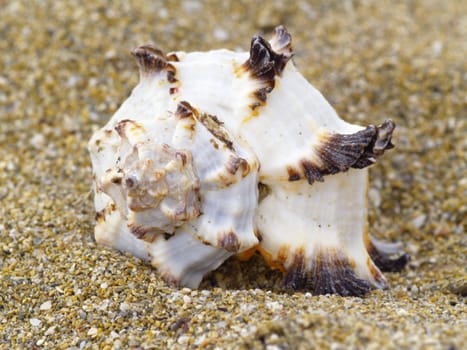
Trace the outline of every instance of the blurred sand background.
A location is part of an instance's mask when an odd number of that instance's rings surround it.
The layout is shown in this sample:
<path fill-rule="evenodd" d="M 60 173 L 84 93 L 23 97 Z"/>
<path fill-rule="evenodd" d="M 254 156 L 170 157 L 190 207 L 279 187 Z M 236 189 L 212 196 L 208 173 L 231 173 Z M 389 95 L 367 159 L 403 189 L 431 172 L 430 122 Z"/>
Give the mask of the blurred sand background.
<path fill-rule="evenodd" d="M 462 349 L 467 345 L 466 287 L 467 219 L 467 2 L 459 0 L 393 1 L 282 1 L 8 1 L 0 0 L 0 349 L 344 349 Z M 96 246 L 93 237 L 94 211 L 90 192 L 91 170 L 86 144 L 93 131 L 102 126 L 129 94 L 138 79 L 136 64 L 128 52 L 142 43 L 152 42 L 164 50 L 248 49 L 252 34 L 270 35 L 277 24 L 284 24 L 292 34 L 298 68 L 329 100 L 344 119 L 358 124 L 377 123 L 390 116 L 397 124 L 394 140 L 397 149 L 387 153 L 371 171 L 370 210 L 371 233 L 388 241 L 402 240 L 413 257 L 408 268 L 399 274 L 386 274 L 392 289 L 372 292 L 366 298 L 315 297 L 307 293 L 286 293 L 282 288 L 282 277 L 256 257 L 245 263 L 232 259 L 205 278 L 199 290 L 167 288 L 154 270 L 131 256 Z"/>

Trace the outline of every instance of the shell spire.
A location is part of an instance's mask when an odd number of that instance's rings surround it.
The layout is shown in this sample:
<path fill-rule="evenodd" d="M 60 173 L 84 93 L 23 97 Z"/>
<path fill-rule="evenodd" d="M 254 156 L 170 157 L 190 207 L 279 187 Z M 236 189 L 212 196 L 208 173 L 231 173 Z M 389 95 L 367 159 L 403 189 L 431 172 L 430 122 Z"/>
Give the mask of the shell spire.
<path fill-rule="evenodd" d="M 293 63 L 292 35 L 280 25 L 269 41 L 260 36 L 254 36 L 246 53 L 221 50 L 188 53 L 180 52 L 166 53 L 151 45 L 143 45 L 132 52 L 139 66 L 140 82 L 104 127 L 93 135 L 89 143 L 93 172 L 96 215 L 95 236 L 97 243 L 127 251 L 151 264 L 168 284 L 196 288 L 205 274 L 213 270 L 234 254 L 247 258 L 258 251 L 271 267 L 282 270 L 286 288 L 308 290 L 315 294 L 363 295 L 373 288 L 387 288 L 388 284 L 381 271 L 399 271 L 406 265 L 409 258 L 396 243 L 384 243 L 373 238 L 368 229 L 368 167 L 393 146 L 391 138 L 396 125 L 389 119 L 378 125 L 358 126 L 342 120 L 320 92 L 299 73 Z"/>

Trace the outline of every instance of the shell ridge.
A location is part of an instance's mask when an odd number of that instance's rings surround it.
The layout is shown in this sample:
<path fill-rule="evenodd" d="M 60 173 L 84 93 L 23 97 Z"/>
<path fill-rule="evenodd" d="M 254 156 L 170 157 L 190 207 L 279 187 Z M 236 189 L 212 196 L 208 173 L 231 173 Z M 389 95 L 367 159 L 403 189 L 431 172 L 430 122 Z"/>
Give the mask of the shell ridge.
<path fill-rule="evenodd" d="M 186 100 L 179 102 L 174 115 L 184 123 L 199 122 L 196 135 L 193 136 L 191 148 L 193 148 L 194 156 L 194 163 L 201 181 L 201 189 L 200 193 L 203 215 L 187 224 L 186 227 L 194 237 L 205 244 L 215 247 L 222 248 L 230 252 L 235 252 L 247 249 L 259 242 L 254 233 L 254 208 L 257 202 L 257 194 L 255 190 L 257 179 L 257 169 L 254 163 L 247 161 L 255 157 L 246 157 L 239 155 L 240 146 L 225 127 L 220 118 L 199 110 Z M 211 136 L 220 142 L 219 146 L 204 143 Z M 219 162 L 212 163 L 211 158 L 218 157 Z M 248 155 L 249 150 L 244 150 L 244 156 Z M 203 152 L 194 152 L 201 147 Z M 230 201 L 225 201 L 225 198 L 234 198 Z M 187 129 L 182 127 L 182 133 Z M 247 197 L 241 194 L 248 193 Z"/>

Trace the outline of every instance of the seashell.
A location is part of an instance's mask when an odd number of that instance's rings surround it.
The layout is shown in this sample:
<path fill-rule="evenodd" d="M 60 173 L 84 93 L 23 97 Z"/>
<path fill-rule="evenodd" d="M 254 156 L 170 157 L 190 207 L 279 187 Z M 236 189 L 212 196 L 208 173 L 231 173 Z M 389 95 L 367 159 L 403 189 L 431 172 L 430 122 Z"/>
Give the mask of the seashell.
<path fill-rule="evenodd" d="M 320 93 L 297 70 L 292 60 L 291 35 L 280 25 L 269 42 L 259 36 L 253 37 L 249 52 L 233 52 L 225 49 L 206 52 L 177 52 L 166 54 L 151 45 L 141 46 L 133 52 L 140 69 L 140 82 L 107 124 L 92 136 L 89 145 L 93 169 L 96 215 L 95 237 L 97 242 L 128 252 L 151 263 L 169 284 L 196 288 L 206 273 L 215 269 L 233 254 L 246 258 L 258 250 L 270 266 L 284 273 L 286 286 L 293 289 L 305 289 L 317 294 L 363 295 L 373 288 L 387 288 L 387 283 L 381 271 L 400 271 L 409 260 L 400 245 L 380 242 L 369 234 L 367 215 L 368 168 L 387 150 L 392 148 L 391 138 L 395 125 L 390 119 L 377 126 L 360 127 L 343 121 Z"/>

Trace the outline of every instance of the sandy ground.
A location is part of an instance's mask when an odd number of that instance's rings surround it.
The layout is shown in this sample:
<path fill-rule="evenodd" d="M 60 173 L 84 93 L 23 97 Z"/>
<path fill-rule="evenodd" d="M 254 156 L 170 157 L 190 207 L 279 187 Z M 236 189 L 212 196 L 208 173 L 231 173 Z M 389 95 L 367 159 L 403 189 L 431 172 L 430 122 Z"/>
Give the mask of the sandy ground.
<path fill-rule="evenodd" d="M 297 1 L 288 6 L 285 2 L 145 1 L 113 1 L 2 1 L 0 8 L 0 349 L 61 349 L 314 349 L 462 349 L 467 343 L 466 281 L 467 223 L 467 4 L 462 1 Z M 143 43 L 153 42 L 165 50 L 204 50 L 215 48 L 247 49 L 252 34 L 268 34 L 281 22 L 293 35 L 297 66 L 348 121 L 364 124 L 377 123 L 390 116 L 398 125 L 394 137 L 395 148 L 371 169 L 370 212 L 371 232 L 381 239 L 402 241 L 413 260 L 401 274 L 387 274 L 391 289 L 371 292 L 366 298 L 347 298 L 283 292 L 281 274 L 268 268 L 258 256 L 245 263 L 232 259 L 205 278 L 199 290 L 167 288 L 154 270 L 133 257 L 97 246 L 93 239 L 94 212 L 90 190 L 91 170 L 86 144 L 93 131 L 102 126 L 124 100 L 138 80 L 137 68 L 128 51 Z"/>

